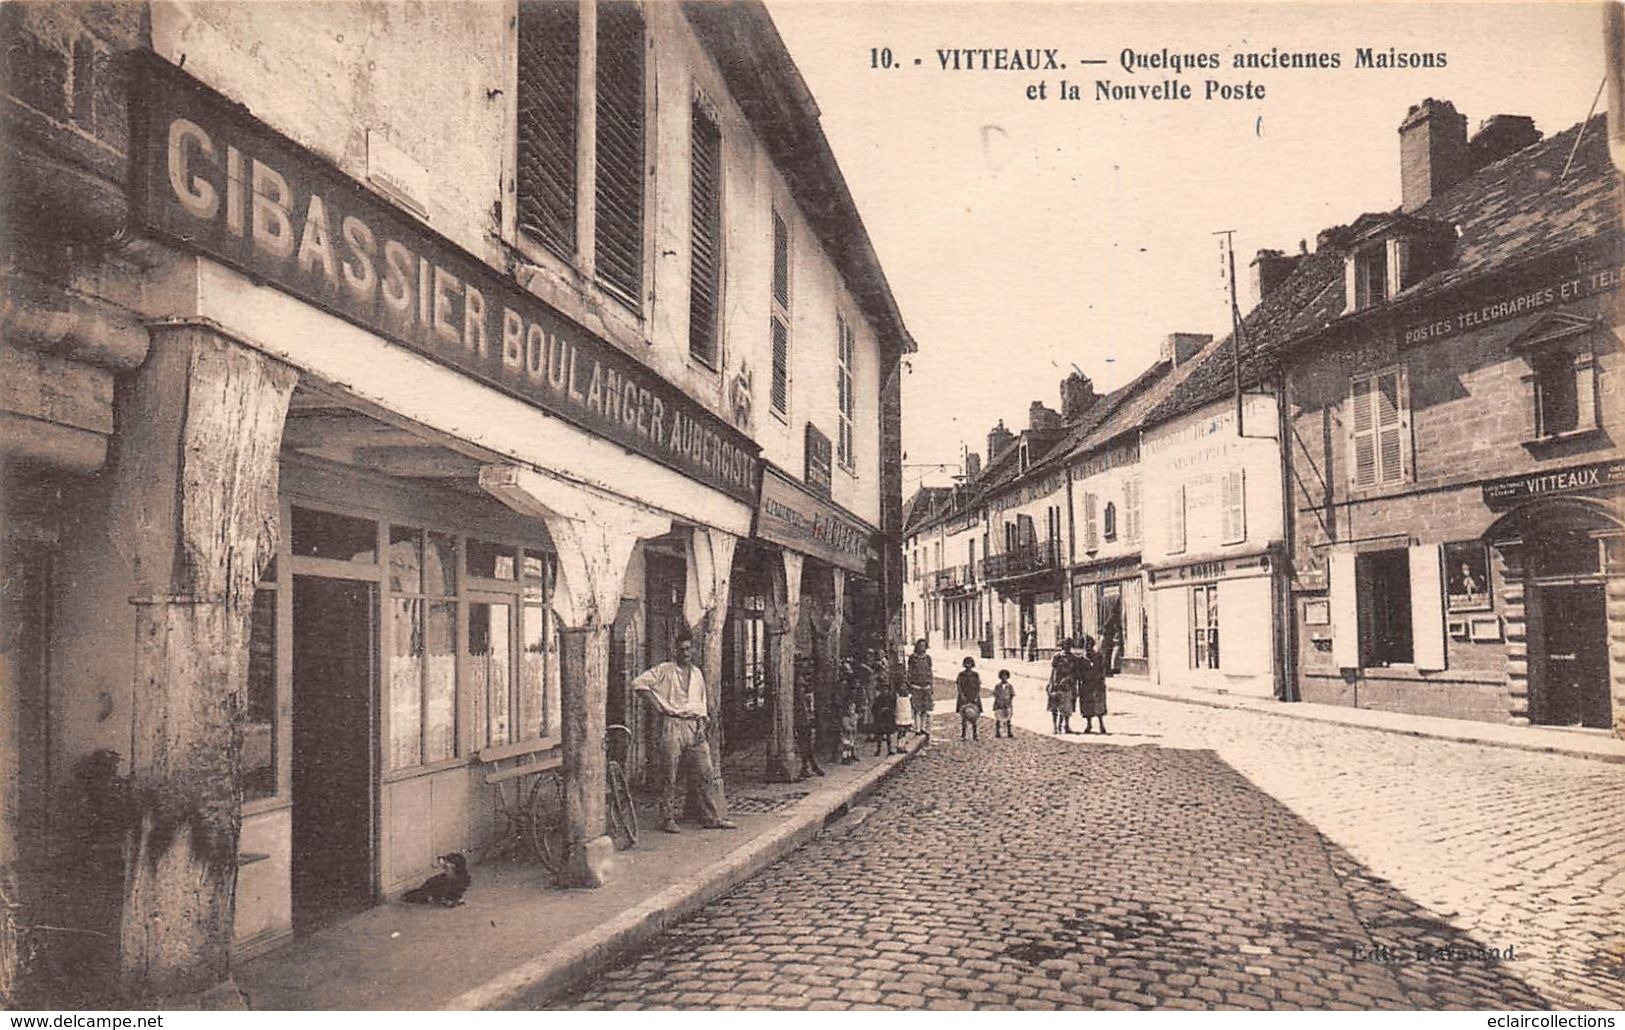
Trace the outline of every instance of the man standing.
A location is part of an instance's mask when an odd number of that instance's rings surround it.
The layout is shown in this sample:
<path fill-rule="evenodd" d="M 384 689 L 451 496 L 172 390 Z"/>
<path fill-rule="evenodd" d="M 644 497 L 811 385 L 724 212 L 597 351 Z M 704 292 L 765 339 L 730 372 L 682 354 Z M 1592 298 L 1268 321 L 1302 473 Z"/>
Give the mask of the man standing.
<path fill-rule="evenodd" d="M 680 832 L 676 818 L 681 797 L 680 782 L 685 761 L 689 770 L 689 780 L 696 789 L 703 828 L 732 830 L 736 825 L 726 819 L 719 780 L 708 746 L 706 732 L 708 717 L 705 683 L 701 671 L 692 665 L 693 637 L 685 631 L 676 640 L 674 660 L 661 663 L 633 679 L 632 688 L 641 693 L 659 714 L 660 729 L 656 759 L 662 786 L 661 803 L 662 830 L 669 833 Z"/>

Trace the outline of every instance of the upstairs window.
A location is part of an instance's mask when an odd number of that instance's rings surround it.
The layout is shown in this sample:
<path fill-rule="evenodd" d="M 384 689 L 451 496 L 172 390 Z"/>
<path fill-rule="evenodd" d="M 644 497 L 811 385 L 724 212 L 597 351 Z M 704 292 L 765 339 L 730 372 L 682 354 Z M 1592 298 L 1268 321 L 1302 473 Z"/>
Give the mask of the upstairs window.
<path fill-rule="evenodd" d="M 1102 518 L 1102 534 L 1105 541 L 1115 541 L 1117 537 L 1117 511 L 1114 503 L 1108 502 L 1103 509 Z"/>
<path fill-rule="evenodd" d="M 1141 482 L 1137 479 L 1127 479 L 1124 484 L 1124 510 L 1123 515 L 1125 540 L 1130 543 L 1138 543 L 1141 539 Z"/>
<path fill-rule="evenodd" d="M 1183 553 L 1186 548 L 1186 504 L 1185 487 L 1181 484 L 1171 490 L 1168 499 L 1167 530 L 1168 553 L 1172 554 Z"/>
<path fill-rule="evenodd" d="M 854 334 L 850 325 L 844 318 L 837 316 L 837 372 L 838 428 L 837 454 L 840 465 L 849 471 L 853 470 L 855 459 L 853 433 L 854 410 L 853 369 L 855 345 Z"/>
<path fill-rule="evenodd" d="M 787 417 L 789 392 L 790 250 L 789 228 L 783 217 L 775 210 L 773 214 L 773 256 L 771 338 L 772 356 L 770 399 L 771 410 L 782 417 Z"/>
<path fill-rule="evenodd" d="M 1232 544 L 1242 542 L 1246 538 L 1244 471 L 1237 469 L 1224 474 L 1221 485 L 1222 493 L 1222 544 Z"/>
<path fill-rule="evenodd" d="M 518 228 L 565 260 L 573 260 L 577 246 L 577 134 L 579 21 L 577 5 L 567 0 L 522 0 L 518 15 L 518 142 L 516 172 Z"/>
<path fill-rule="evenodd" d="M 1533 437 L 1539 441 L 1599 428 L 1595 347 L 1596 325 L 1594 321 L 1558 312 L 1541 320 L 1512 342 L 1510 349 L 1525 356 L 1531 371 L 1525 378 L 1532 409 Z"/>
<path fill-rule="evenodd" d="M 1359 311 L 1382 303 L 1389 295 L 1389 273 L 1388 248 L 1385 241 L 1377 241 L 1357 249 L 1348 260 L 1346 275 L 1346 288 L 1349 311 Z"/>
<path fill-rule="evenodd" d="M 717 120 L 701 99 L 695 98 L 691 113 L 691 252 L 689 344 L 691 356 L 712 369 L 719 366 L 719 307 L 721 275 L 721 142 Z"/>
<path fill-rule="evenodd" d="M 639 310 L 643 267 L 645 123 L 644 19 L 640 7 L 631 0 L 599 0 L 597 7 L 596 100 L 595 266 L 598 281 L 610 295 L 635 310 Z"/>
<path fill-rule="evenodd" d="M 1086 492 L 1083 497 L 1083 542 L 1085 551 L 1092 552 L 1098 550 L 1099 544 L 1097 525 L 1097 498 L 1095 494 Z"/>
<path fill-rule="evenodd" d="M 1349 447 L 1350 485 L 1356 489 L 1403 484 L 1407 480 L 1409 469 L 1409 435 L 1410 423 L 1403 372 L 1397 368 L 1354 377 L 1350 389 Z"/>

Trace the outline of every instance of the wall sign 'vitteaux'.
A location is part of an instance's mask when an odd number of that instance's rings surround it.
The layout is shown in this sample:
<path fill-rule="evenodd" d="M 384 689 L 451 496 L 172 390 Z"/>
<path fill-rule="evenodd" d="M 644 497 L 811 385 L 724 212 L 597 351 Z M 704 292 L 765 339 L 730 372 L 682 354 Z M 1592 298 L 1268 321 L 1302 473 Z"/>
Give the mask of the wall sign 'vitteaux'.
<path fill-rule="evenodd" d="M 132 102 L 133 202 L 144 226 L 426 356 L 751 504 L 757 501 L 759 468 L 755 443 L 640 363 L 580 327 L 479 260 L 213 91 L 158 58 L 141 60 Z"/>
<path fill-rule="evenodd" d="M 1614 460 L 1502 478 L 1483 483 L 1482 490 L 1485 504 L 1492 509 L 1506 508 L 1534 498 L 1567 494 L 1602 488 L 1625 486 L 1625 460 Z"/>

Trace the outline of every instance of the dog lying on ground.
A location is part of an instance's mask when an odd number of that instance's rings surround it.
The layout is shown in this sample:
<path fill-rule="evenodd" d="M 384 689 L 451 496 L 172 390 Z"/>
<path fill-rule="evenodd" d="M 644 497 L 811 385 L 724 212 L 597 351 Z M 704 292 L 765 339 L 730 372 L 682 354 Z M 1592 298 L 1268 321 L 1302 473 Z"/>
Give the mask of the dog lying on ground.
<path fill-rule="evenodd" d="M 464 903 L 464 895 L 472 882 L 465 857 L 460 853 L 453 852 L 437 857 L 437 863 L 444 871 L 433 876 L 420 886 L 408 891 L 402 896 L 402 900 L 409 903 L 439 905 L 445 907 L 453 907 Z"/>

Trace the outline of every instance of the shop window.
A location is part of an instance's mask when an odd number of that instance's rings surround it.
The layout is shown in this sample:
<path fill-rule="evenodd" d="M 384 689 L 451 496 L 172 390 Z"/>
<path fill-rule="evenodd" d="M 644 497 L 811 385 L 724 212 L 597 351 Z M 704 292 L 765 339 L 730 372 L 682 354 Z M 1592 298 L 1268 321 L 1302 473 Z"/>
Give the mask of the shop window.
<path fill-rule="evenodd" d="M 263 583 L 255 591 L 250 618 L 249 657 L 242 757 L 244 801 L 275 796 L 277 792 L 277 672 L 276 591 L 273 581 Z"/>
<path fill-rule="evenodd" d="M 1108 502 L 1103 509 L 1101 526 L 1102 536 L 1108 542 L 1116 540 L 1118 535 L 1117 524 L 1117 510 L 1114 503 Z"/>
<path fill-rule="evenodd" d="M 516 172 L 518 229 L 566 260 L 574 259 L 577 240 L 577 139 L 579 16 L 577 4 L 569 0 L 520 0 L 518 15 L 518 143 Z"/>
<path fill-rule="evenodd" d="M 1222 480 L 1222 544 L 1232 544 L 1244 541 L 1246 536 L 1245 507 L 1244 470 L 1237 469 L 1224 473 Z"/>
<path fill-rule="evenodd" d="M 1409 416 L 1405 382 L 1402 370 L 1395 368 L 1352 378 L 1350 387 L 1349 450 L 1350 483 L 1353 489 L 1397 485 L 1407 481 L 1409 470 Z"/>
<path fill-rule="evenodd" d="M 1191 587 L 1191 638 L 1192 642 L 1191 659 L 1193 668 L 1220 669 L 1219 600 L 1217 584 L 1207 584 Z"/>
<path fill-rule="evenodd" d="M 1409 565 L 1406 550 L 1387 550 L 1358 555 L 1356 562 L 1356 585 L 1359 601 L 1360 665 L 1366 667 L 1414 663 L 1411 611 L 1412 603 Z"/>
<path fill-rule="evenodd" d="M 600 0 L 597 5 L 596 102 L 595 263 L 597 279 L 606 292 L 634 310 L 639 310 L 644 256 L 645 128 L 645 54 L 644 21 L 640 6 L 632 0 Z"/>
<path fill-rule="evenodd" d="M 711 368 L 718 368 L 720 361 L 719 320 L 722 254 L 721 213 L 722 183 L 721 139 L 717 119 L 705 101 L 696 96 L 691 109 L 691 153 L 690 157 L 691 243 L 689 343 L 690 356 Z"/>
<path fill-rule="evenodd" d="M 291 512 L 290 549 L 294 555 L 362 564 L 372 564 L 376 561 L 377 541 L 377 524 L 373 521 L 293 505 Z"/>
<path fill-rule="evenodd" d="M 772 214 L 772 313 L 770 321 L 771 357 L 770 409 L 780 416 L 787 416 L 790 384 L 789 328 L 790 322 L 790 242 L 788 225 L 779 212 L 775 209 Z"/>
<path fill-rule="evenodd" d="M 734 657 L 736 676 L 738 703 L 741 709 L 747 712 L 761 711 L 767 704 L 768 662 L 765 619 L 766 597 L 759 595 L 747 595 L 735 614 L 734 641 L 736 652 Z M 911 603 L 909 611 L 910 633 L 913 628 L 913 607 Z"/>
<path fill-rule="evenodd" d="M 459 754 L 456 712 L 457 685 L 455 631 L 457 614 L 455 568 L 455 537 L 404 526 L 389 527 L 389 564 L 391 650 L 388 705 L 389 769 L 401 769 L 449 760 Z"/>
<path fill-rule="evenodd" d="M 467 658 L 476 747 L 481 748 L 500 746 L 512 742 L 512 711 L 509 701 L 512 694 L 512 606 L 506 603 L 487 602 L 469 604 Z"/>

